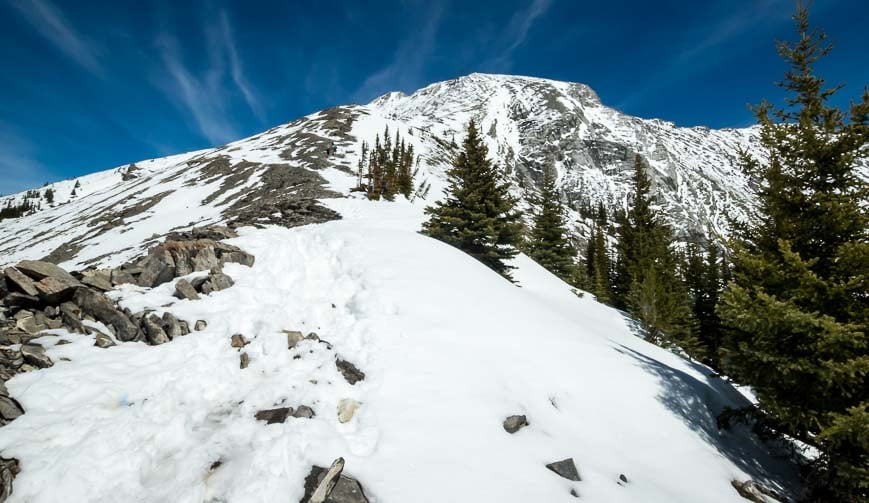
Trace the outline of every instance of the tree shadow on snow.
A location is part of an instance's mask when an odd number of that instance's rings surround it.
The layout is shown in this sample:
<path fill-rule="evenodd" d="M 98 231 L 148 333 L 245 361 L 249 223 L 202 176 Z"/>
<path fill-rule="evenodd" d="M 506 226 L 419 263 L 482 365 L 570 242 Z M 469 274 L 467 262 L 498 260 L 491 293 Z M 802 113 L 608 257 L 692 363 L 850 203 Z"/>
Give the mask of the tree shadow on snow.
<path fill-rule="evenodd" d="M 772 441 L 764 442 L 745 425 L 734 425 L 728 430 L 718 430 L 717 417 L 724 407 L 739 408 L 750 405 L 749 401 L 730 384 L 717 376 L 707 367 L 695 362 L 684 361 L 705 377 L 705 382 L 630 348 L 619 344 L 615 350 L 636 360 L 644 370 L 657 377 L 661 385 L 658 399 L 709 444 L 715 447 L 719 453 L 757 481 L 793 499 L 798 492 L 799 485 L 798 470 L 789 453 L 785 447 Z"/>

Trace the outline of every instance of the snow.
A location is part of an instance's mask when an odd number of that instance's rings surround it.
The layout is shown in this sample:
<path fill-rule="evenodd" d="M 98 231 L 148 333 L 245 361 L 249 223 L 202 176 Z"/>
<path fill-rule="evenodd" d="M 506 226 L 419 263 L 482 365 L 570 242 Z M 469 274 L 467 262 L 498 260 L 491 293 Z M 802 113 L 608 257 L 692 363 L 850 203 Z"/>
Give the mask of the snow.
<path fill-rule="evenodd" d="M 43 336 L 54 367 L 15 376 L 6 386 L 27 412 L 0 430 L 0 453 L 22 461 L 10 502 L 80 501 L 114 502 L 299 501 L 310 465 L 326 466 L 339 455 L 347 459 L 345 472 L 361 481 L 372 503 L 468 501 L 573 501 L 572 488 L 587 502 L 741 502 L 729 481 L 776 475 L 784 468 L 748 439 L 716 431 L 714 417 L 719 407 L 744 403 L 740 394 L 703 367 L 641 340 L 621 313 L 597 303 L 589 294 L 581 296 L 525 256 L 518 257 L 515 286 L 461 252 L 418 233 L 426 202 L 377 202 L 348 198 L 327 201 L 344 219 L 301 228 L 243 228 L 231 243 L 255 255 L 255 266 L 226 265 L 235 286 L 194 301 L 174 299 L 171 283 L 149 290 L 129 286 L 111 293 L 126 307 L 170 312 L 191 324 L 206 319 L 208 328 L 157 347 L 127 342 L 105 350 L 93 346 L 93 337 L 53 331 L 72 343 L 55 346 L 58 335 Z M 305 404 L 313 408 L 317 416 L 271 425 L 253 419 L 256 410 Z M 545 468 L 545 463 L 573 457 L 583 480 L 570 483 Z M 336 357 L 351 361 L 367 376 L 351 387 L 335 368 Z M 330 345 L 305 340 L 290 351 L 283 330 L 315 332 Z M 339 424 L 335 408 L 346 397 L 362 403 L 351 422 Z M 511 414 L 526 414 L 531 425 L 510 436 L 500 423 Z M 230 336 L 244 333 L 251 366 L 239 369 L 239 350 L 230 346 Z M 335 170 L 326 176 L 334 187 L 346 186 L 350 177 Z M 620 473 L 630 482 L 617 484 Z"/>

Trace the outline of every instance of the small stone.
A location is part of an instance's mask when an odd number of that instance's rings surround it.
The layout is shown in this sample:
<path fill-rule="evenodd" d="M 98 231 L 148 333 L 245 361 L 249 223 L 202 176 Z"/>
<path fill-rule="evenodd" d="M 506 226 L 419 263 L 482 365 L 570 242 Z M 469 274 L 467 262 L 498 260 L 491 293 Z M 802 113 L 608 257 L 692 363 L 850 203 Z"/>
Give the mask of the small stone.
<path fill-rule="evenodd" d="M 116 343 L 107 335 L 97 332 L 95 335 L 95 341 L 94 346 L 102 348 L 108 348 L 116 345 Z"/>
<path fill-rule="evenodd" d="M 336 365 L 338 369 L 349 384 L 353 385 L 357 382 L 365 378 L 365 374 L 357 368 L 351 363 L 341 359 L 336 360 Z"/>
<path fill-rule="evenodd" d="M 250 360 L 249 356 L 246 352 L 242 352 L 240 356 L 240 368 L 243 369 L 247 368 L 249 364 Z"/>
<path fill-rule="evenodd" d="M 619 480 L 624 483 L 627 483 L 628 481 L 625 475 L 624 474 L 620 474 L 619 476 Z"/>
<path fill-rule="evenodd" d="M 311 407 L 304 405 L 302 405 L 294 410 L 293 417 L 298 418 L 304 418 L 309 419 L 314 417 L 315 413 Z"/>
<path fill-rule="evenodd" d="M 570 495 L 576 498 L 579 498 L 579 494 L 578 493 L 575 489 L 571 489 L 570 491 Z"/>
<path fill-rule="evenodd" d="M 350 421 L 361 404 L 355 400 L 348 398 L 340 399 L 337 409 L 338 418 L 340 423 L 346 423 Z"/>
<path fill-rule="evenodd" d="M 175 286 L 175 291 L 174 296 L 180 299 L 195 300 L 199 300 L 199 295 L 196 290 L 193 286 L 188 280 L 184 279 L 179 279 Z"/>
<path fill-rule="evenodd" d="M 546 467 L 560 476 L 566 479 L 576 481 L 581 481 L 581 478 L 576 467 L 573 458 L 568 458 L 563 460 L 547 464 Z"/>
<path fill-rule="evenodd" d="M 59 339 L 56 343 L 55 345 L 57 346 L 70 344 L 71 343 L 69 340 L 65 339 Z"/>
<path fill-rule="evenodd" d="M 204 330 L 207 326 L 207 322 L 204 320 L 197 320 L 194 325 L 194 331 L 200 331 Z"/>
<path fill-rule="evenodd" d="M 288 342 L 288 349 L 293 349 L 299 341 L 306 339 L 305 338 L 300 331 L 294 331 L 284 330 L 284 332 L 287 336 Z"/>
<path fill-rule="evenodd" d="M 265 421 L 270 424 L 282 423 L 286 421 L 287 417 L 291 416 L 293 412 L 293 409 L 289 407 L 282 407 L 273 409 L 263 410 L 256 412 L 255 417 L 258 420 Z"/>
<path fill-rule="evenodd" d="M 241 348 L 250 343 L 246 339 L 242 334 L 234 334 L 231 338 L 231 346 L 235 348 Z"/>
<path fill-rule="evenodd" d="M 528 423 L 525 415 L 513 415 L 506 418 L 503 422 L 503 427 L 508 433 L 512 434 L 516 432 L 520 429 L 528 425 Z"/>
<path fill-rule="evenodd" d="M 21 346 L 21 352 L 24 362 L 39 368 L 47 368 L 53 366 L 53 363 L 50 358 L 46 355 L 43 347 L 36 344 L 25 344 Z"/>

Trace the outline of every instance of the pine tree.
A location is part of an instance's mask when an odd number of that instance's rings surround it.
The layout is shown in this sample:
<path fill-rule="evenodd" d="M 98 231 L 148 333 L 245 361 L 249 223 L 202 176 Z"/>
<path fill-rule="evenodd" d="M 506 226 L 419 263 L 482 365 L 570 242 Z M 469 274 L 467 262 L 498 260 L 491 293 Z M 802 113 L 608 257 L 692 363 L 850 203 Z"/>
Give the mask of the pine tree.
<path fill-rule="evenodd" d="M 462 250 L 509 279 L 511 267 L 504 262 L 518 254 L 516 247 L 520 239 L 520 214 L 515 208 L 516 200 L 509 192 L 509 184 L 503 180 L 497 169 L 487 157 L 489 151 L 480 137 L 475 123 L 471 120 L 463 147 L 447 174 L 448 182 L 446 198 L 425 210 L 431 218 L 423 224 L 423 233 Z"/>
<path fill-rule="evenodd" d="M 651 192 L 651 181 L 646 172 L 646 166 L 638 153 L 635 158 L 634 191 L 628 211 L 619 224 L 616 267 L 614 281 L 615 306 L 625 308 L 638 319 L 650 339 L 656 342 L 677 344 L 696 357 L 701 346 L 696 339 L 696 333 L 691 332 L 691 314 L 687 289 L 682 279 L 678 277 L 679 261 L 669 247 L 673 233 L 653 208 L 654 197 Z"/>
<path fill-rule="evenodd" d="M 544 267 L 567 282 L 575 280 L 576 268 L 575 262 L 577 251 L 570 241 L 564 215 L 564 207 L 561 201 L 556 185 L 555 171 L 551 167 L 544 170 L 544 177 L 539 196 L 532 199 L 537 208 L 533 218 L 533 225 L 527 245 L 528 255 Z"/>
<path fill-rule="evenodd" d="M 734 278 L 722 294 L 718 312 L 727 328 L 723 369 L 734 378 L 751 385 L 759 401 L 758 413 L 779 430 L 818 448 L 822 454 L 812 467 L 806 500 L 855 502 L 869 499 L 869 304 L 869 185 L 859 174 L 858 159 L 868 154 L 864 146 L 869 142 L 869 89 L 864 88 L 862 100 L 850 106 L 850 118 L 827 102 L 840 88 L 828 88 L 814 70 L 815 63 L 830 51 L 824 33 L 810 28 L 807 10 L 799 4 L 795 18 L 799 41 L 779 44 L 779 54 L 790 66 L 781 85 L 789 94 L 784 110 L 764 102 L 754 110 L 761 127 L 760 141 L 768 156 L 764 161 L 742 154 L 746 172 L 760 185 L 758 219 L 737 229 L 732 260 Z"/>
<path fill-rule="evenodd" d="M 54 192 L 52 188 L 48 188 L 45 193 L 45 198 L 48 203 L 51 204 L 54 202 Z"/>
<path fill-rule="evenodd" d="M 598 302 L 609 303 L 612 301 L 611 280 L 611 263 L 607 249 L 605 236 L 601 227 L 598 226 L 594 228 L 587 244 L 585 259 L 588 288 L 597 298 Z"/>

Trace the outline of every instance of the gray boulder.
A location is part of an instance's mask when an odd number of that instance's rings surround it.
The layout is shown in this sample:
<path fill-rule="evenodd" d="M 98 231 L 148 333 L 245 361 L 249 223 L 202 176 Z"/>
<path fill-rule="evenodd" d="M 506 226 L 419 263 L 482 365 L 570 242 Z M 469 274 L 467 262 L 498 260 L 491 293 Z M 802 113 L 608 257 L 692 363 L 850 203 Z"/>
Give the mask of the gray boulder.
<path fill-rule="evenodd" d="M 155 287 L 170 281 L 175 278 L 176 274 L 175 262 L 170 252 L 162 245 L 157 245 L 141 263 L 142 270 L 138 277 L 137 284 L 144 287 Z"/>
<path fill-rule="evenodd" d="M 181 279 L 176 282 L 176 287 L 175 291 L 174 296 L 180 299 L 195 300 L 199 300 L 199 295 L 193 286 L 187 279 Z"/>
<path fill-rule="evenodd" d="M 186 323 L 179 321 L 175 316 L 168 312 L 164 312 L 162 319 L 162 326 L 167 336 L 171 339 L 189 334 Z"/>
<path fill-rule="evenodd" d="M 255 413 L 255 418 L 258 420 L 265 421 L 269 424 L 284 423 L 287 418 L 293 414 L 293 409 L 289 407 L 283 407 L 279 408 L 262 410 Z"/>
<path fill-rule="evenodd" d="M 0 458 L 0 502 L 7 500 L 12 493 L 12 487 L 14 478 L 20 471 L 18 460 L 13 458 L 12 459 Z"/>
<path fill-rule="evenodd" d="M 302 405 L 297 407 L 293 413 L 293 418 L 304 418 L 308 419 L 313 418 L 315 414 L 312 408 L 306 405 Z"/>
<path fill-rule="evenodd" d="M 168 342 L 170 339 L 163 328 L 161 319 L 153 314 L 149 314 L 142 318 L 142 326 L 147 336 L 148 342 L 153 345 L 159 345 Z"/>
<path fill-rule="evenodd" d="M 114 341 L 107 335 L 96 331 L 95 336 L 95 341 L 94 346 L 101 348 L 107 348 L 112 347 L 116 345 Z"/>
<path fill-rule="evenodd" d="M 516 432 L 520 429 L 528 425 L 527 419 L 525 415 L 512 415 L 503 420 L 503 427 L 508 433 L 512 434 Z"/>
<path fill-rule="evenodd" d="M 86 272 L 82 275 L 81 282 L 86 285 L 101 291 L 107 291 L 112 290 L 113 286 L 111 279 L 112 270 L 94 270 Z"/>
<path fill-rule="evenodd" d="M 7 423 L 15 419 L 24 413 L 24 410 L 16 400 L 6 395 L 0 395 L 0 417 Z"/>
<path fill-rule="evenodd" d="M 23 344 L 20 349 L 24 362 L 39 368 L 47 368 L 53 366 L 53 363 L 50 358 L 46 355 L 43 347 L 37 344 Z"/>
<path fill-rule="evenodd" d="M 16 289 L 20 292 L 30 296 L 35 296 L 39 294 L 32 279 L 15 268 L 9 267 L 4 270 L 4 274 L 7 284 L 12 289 Z"/>
<path fill-rule="evenodd" d="M 361 485 L 357 480 L 342 474 L 345 463 L 343 458 L 337 458 L 328 469 L 314 465 L 304 482 L 305 493 L 300 503 L 369 503 Z"/>
<path fill-rule="evenodd" d="M 25 260 L 20 262 L 16 265 L 16 269 L 22 272 L 31 278 L 37 281 L 47 277 L 51 277 L 64 280 L 75 283 L 78 282 L 71 274 L 58 266 L 49 262 L 30 260 Z"/>
<path fill-rule="evenodd" d="M 347 382 L 352 385 L 359 381 L 363 380 L 365 378 L 365 374 L 349 362 L 341 359 L 336 359 L 336 366 Z"/>
<path fill-rule="evenodd" d="M 110 276 L 110 280 L 113 286 L 116 286 L 124 284 L 135 284 L 136 280 L 134 276 L 129 272 L 125 270 L 121 269 L 112 269 Z"/>
<path fill-rule="evenodd" d="M 48 305 L 57 305 L 71 298 L 76 290 L 81 284 L 78 280 L 48 276 L 35 283 L 35 288 L 37 289 L 39 298 Z"/>
<path fill-rule="evenodd" d="M 194 331 L 201 331 L 206 329 L 207 327 L 207 322 L 204 320 L 197 320 L 194 325 Z"/>
<path fill-rule="evenodd" d="M 73 302 L 81 308 L 82 312 L 90 315 L 115 330 L 115 335 L 119 341 L 126 342 L 136 340 L 145 340 L 143 332 L 122 312 L 115 308 L 106 296 L 89 288 L 81 287 L 74 292 Z M 63 311 L 63 304 L 60 309 Z"/>
<path fill-rule="evenodd" d="M 546 467 L 560 476 L 566 479 L 574 481 L 581 481 L 581 478 L 576 467 L 573 458 L 568 458 L 563 460 L 547 464 Z"/>

